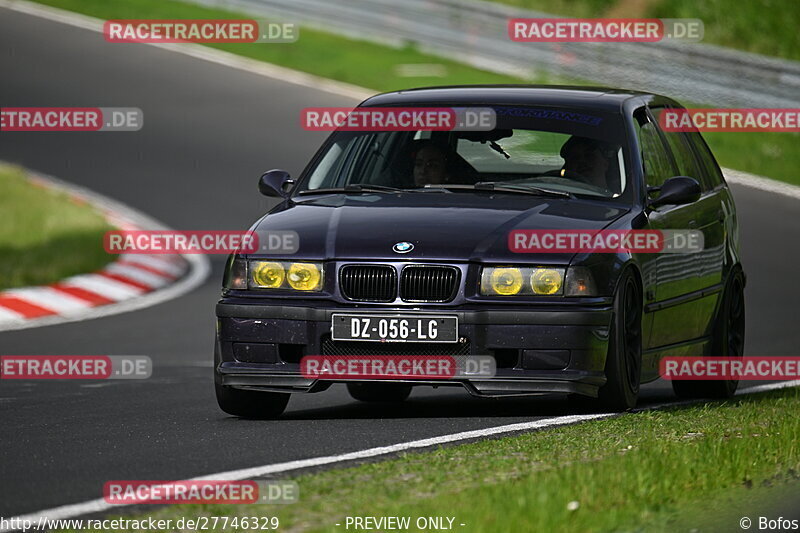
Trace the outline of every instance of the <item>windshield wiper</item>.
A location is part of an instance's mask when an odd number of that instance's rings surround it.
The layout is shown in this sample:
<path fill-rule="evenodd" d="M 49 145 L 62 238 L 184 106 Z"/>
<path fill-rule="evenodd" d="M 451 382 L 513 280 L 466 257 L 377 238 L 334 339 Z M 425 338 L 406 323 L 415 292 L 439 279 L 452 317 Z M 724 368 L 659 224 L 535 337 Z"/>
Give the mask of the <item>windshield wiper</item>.
<path fill-rule="evenodd" d="M 502 155 L 507 159 L 510 159 L 510 155 L 497 143 L 494 141 L 490 141 L 489 144 L 490 148 L 491 148 Z"/>
<path fill-rule="evenodd" d="M 463 184 L 429 184 L 424 186 L 427 188 L 439 188 L 457 190 L 473 190 L 478 191 L 503 192 L 525 194 L 540 196 L 548 196 L 566 198 L 573 198 L 573 194 L 563 191 L 557 191 L 531 186 L 498 185 L 493 182 L 479 182 L 473 185 Z"/>
<path fill-rule="evenodd" d="M 361 184 L 349 184 L 344 187 L 309 189 L 297 192 L 299 195 L 310 194 L 344 193 L 354 193 L 383 192 L 387 193 L 400 192 L 409 192 L 414 190 L 412 189 L 405 189 L 379 185 Z"/>

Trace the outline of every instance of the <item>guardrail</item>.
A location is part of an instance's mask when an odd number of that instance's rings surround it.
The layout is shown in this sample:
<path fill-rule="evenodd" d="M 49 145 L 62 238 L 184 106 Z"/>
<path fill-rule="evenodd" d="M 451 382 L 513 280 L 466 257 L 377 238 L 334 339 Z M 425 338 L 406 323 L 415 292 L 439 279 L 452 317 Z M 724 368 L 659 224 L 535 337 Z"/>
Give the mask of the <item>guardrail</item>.
<path fill-rule="evenodd" d="M 520 43 L 511 41 L 507 34 L 507 20 L 513 17 L 553 17 L 548 14 L 477 0 L 192 0 L 196 3 L 224 7 L 262 17 L 275 17 L 345 35 L 397 45 L 410 42 L 429 52 L 467 62 L 478 67 L 531 79 L 544 75 L 584 83 L 588 81 L 606 85 L 663 93 L 686 101 L 723 107 L 800 107 L 800 62 L 777 59 L 700 43 L 663 42 L 655 43 Z"/>

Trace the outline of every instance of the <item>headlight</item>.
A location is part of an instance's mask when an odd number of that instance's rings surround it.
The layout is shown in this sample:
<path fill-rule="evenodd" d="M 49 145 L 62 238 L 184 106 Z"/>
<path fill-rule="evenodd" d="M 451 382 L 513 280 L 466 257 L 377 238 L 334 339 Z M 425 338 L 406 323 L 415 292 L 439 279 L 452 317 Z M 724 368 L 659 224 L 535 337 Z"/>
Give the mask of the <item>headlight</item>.
<path fill-rule="evenodd" d="M 323 283 L 323 269 L 321 264 L 315 263 L 295 263 L 252 260 L 249 264 L 249 287 L 259 289 L 278 289 L 302 291 L 321 291 Z"/>
<path fill-rule="evenodd" d="M 523 284 L 523 277 L 520 269 L 514 268 L 496 268 L 491 270 L 490 279 L 490 289 L 497 294 L 504 295 L 513 295 L 519 293 Z"/>
<path fill-rule="evenodd" d="M 294 263 L 289 267 L 288 278 L 288 282 L 291 287 L 296 290 L 305 291 L 318 290 L 321 285 L 321 273 L 320 269 L 316 264 L 310 263 Z"/>
<path fill-rule="evenodd" d="M 254 286 L 261 288 L 279 288 L 283 285 L 285 278 L 285 271 L 282 264 L 275 262 L 271 262 L 251 261 L 251 279 Z"/>
<path fill-rule="evenodd" d="M 482 270 L 480 291 L 481 295 L 504 296 L 559 295 L 563 294 L 564 276 L 565 270 L 561 268 L 517 267 L 505 266 L 501 267 L 486 267 Z"/>
<path fill-rule="evenodd" d="M 563 282 L 563 271 L 555 269 L 535 269 L 531 275 L 530 282 L 533 292 L 539 295 L 550 295 L 559 293 L 561 291 Z"/>

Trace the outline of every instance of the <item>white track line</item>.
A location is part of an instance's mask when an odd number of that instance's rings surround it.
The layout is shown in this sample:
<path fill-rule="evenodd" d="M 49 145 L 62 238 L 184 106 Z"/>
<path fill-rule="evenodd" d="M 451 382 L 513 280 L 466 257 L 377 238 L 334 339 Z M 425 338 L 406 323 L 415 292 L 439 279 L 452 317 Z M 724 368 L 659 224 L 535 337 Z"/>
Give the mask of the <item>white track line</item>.
<path fill-rule="evenodd" d="M 785 388 L 800 386 L 800 380 L 795 380 L 791 381 L 788 381 L 758 385 L 744 389 L 737 390 L 735 394 L 738 395 L 744 395 L 757 393 Z"/>
<path fill-rule="evenodd" d="M 768 178 L 747 173 L 731 169 L 723 168 L 723 172 L 728 183 L 746 186 L 768 192 L 781 195 L 800 200 L 800 187 Z"/>
<path fill-rule="evenodd" d="M 510 433 L 544 429 L 619 416 L 618 412 L 597 414 L 571 415 L 468 431 L 362 450 L 343 454 L 298 460 L 223 472 L 192 478 L 191 481 L 210 480 L 225 480 L 229 481 L 248 479 L 302 469 L 358 460 L 363 460 L 410 450 L 428 448 L 434 446 Z M 126 506 L 109 504 L 102 498 L 85 502 L 48 509 L 8 519 L 18 523 L 26 520 L 36 523 L 42 516 L 50 520 L 71 518 L 94 513 L 120 509 Z M 772 383 L 738 391 L 737 396 L 791 387 L 800 386 L 800 380 Z M 651 410 L 691 403 L 699 403 L 703 400 L 698 401 L 667 403 L 646 407 L 640 410 Z M 0 529 L 0 533 L 11 531 L 10 529 Z"/>

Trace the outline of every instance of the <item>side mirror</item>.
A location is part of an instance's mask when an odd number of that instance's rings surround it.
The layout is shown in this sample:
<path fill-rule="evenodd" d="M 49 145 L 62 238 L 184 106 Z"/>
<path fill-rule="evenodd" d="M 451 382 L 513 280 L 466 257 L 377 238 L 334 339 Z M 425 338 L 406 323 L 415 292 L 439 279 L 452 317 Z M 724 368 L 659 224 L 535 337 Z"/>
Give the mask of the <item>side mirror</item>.
<path fill-rule="evenodd" d="M 259 190 L 263 195 L 273 197 L 285 198 L 289 195 L 285 187 L 294 183 L 289 173 L 283 170 L 274 169 L 269 171 L 261 176 L 259 182 Z"/>
<path fill-rule="evenodd" d="M 699 182 L 693 178 L 685 176 L 677 176 L 667 179 L 660 188 L 660 193 L 658 197 L 649 202 L 649 207 L 653 208 L 663 205 L 683 205 L 692 203 L 696 201 L 700 198 L 702 192 Z"/>

